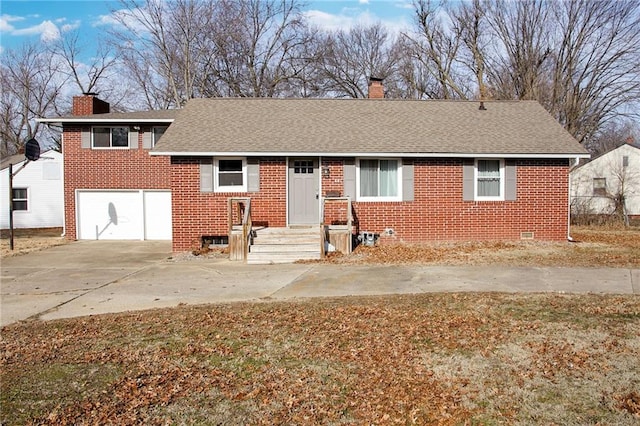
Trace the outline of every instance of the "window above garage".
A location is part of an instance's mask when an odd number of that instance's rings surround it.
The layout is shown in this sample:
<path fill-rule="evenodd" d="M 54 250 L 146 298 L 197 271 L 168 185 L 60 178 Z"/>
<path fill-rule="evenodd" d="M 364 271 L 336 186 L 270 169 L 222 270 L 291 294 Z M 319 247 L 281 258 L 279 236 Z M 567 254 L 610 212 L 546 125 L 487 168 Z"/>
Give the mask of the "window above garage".
<path fill-rule="evenodd" d="M 91 132 L 92 140 L 92 148 L 103 149 L 107 149 L 122 148 L 127 149 L 129 146 L 129 127 L 121 126 L 112 126 L 108 127 L 93 127 Z"/>

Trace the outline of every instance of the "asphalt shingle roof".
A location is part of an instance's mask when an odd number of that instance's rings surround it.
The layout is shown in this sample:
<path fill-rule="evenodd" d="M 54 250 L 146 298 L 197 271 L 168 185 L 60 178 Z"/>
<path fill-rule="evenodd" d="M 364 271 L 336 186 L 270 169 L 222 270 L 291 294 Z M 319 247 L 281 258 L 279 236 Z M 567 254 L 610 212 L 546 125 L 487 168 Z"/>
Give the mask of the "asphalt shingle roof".
<path fill-rule="evenodd" d="M 447 101 L 320 99 L 219 98 L 215 99 L 191 99 L 184 107 L 154 149 L 157 154 L 183 154 L 238 153 L 253 154 L 286 153 L 335 155 L 360 153 L 419 154 L 518 154 L 585 155 L 586 151 L 537 101 L 485 101 L 486 110 L 479 110 L 479 101 Z"/>

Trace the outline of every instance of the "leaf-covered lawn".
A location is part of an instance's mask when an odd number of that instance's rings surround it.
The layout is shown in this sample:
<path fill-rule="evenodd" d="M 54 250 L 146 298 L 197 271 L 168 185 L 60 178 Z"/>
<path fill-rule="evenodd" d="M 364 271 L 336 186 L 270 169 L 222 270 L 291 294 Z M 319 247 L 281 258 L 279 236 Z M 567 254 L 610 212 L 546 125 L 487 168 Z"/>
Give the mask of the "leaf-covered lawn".
<path fill-rule="evenodd" d="M 323 262 L 345 264 L 410 264 L 433 265 L 497 265 L 520 266 L 577 267 L 615 267 L 636 268 L 640 267 L 640 228 L 606 227 L 572 227 L 571 235 L 575 242 L 513 241 L 483 241 L 428 243 L 422 244 L 405 244 L 391 240 L 374 247 L 358 246 L 351 255 L 330 254 Z"/>
<path fill-rule="evenodd" d="M 638 296 L 463 294 L 435 294 L 198 306 L 46 322 L 16 324 L 3 328 L 1 342 L 2 424 L 422 424 L 638 424 L 640 417 L 640 303 Z"/>

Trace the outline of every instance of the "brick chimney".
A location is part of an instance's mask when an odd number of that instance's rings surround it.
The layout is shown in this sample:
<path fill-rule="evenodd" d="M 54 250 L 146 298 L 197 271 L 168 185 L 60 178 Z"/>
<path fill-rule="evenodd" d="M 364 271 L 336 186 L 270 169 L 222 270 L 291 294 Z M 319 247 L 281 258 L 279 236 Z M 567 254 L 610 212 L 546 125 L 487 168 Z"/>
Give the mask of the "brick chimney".
<path fill-rule="evenodd" d="M 368 99 L 384 99 L 384 90 L 383 79 L 378 78 L 370 77 L 369 81 L 368 90 Z"/>
<path fill-rule="evenodd" d="M 76 116 L 80 116 L 97 114 L 110 113 L 110 104 L 98 98 L 96 93 L 83 93 L 83 96 L 73 96 L 73 102 L 72 115 Z"/>

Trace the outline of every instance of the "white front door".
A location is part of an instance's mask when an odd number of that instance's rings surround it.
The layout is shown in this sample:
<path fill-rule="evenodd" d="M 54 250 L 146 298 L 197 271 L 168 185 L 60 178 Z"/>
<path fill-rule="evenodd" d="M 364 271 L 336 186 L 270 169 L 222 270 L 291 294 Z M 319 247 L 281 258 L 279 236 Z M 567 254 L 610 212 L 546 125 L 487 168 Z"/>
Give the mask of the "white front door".
<path fill-rule="evenodd" d="M 288 168 L 288 219 L 290 225 L 307 225 L 319 223 L 319 185 L 318 158 L 290 158 Z"/>

